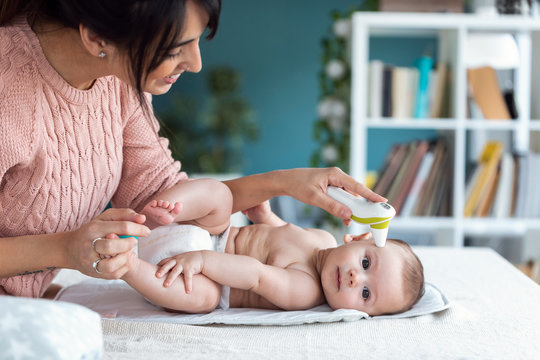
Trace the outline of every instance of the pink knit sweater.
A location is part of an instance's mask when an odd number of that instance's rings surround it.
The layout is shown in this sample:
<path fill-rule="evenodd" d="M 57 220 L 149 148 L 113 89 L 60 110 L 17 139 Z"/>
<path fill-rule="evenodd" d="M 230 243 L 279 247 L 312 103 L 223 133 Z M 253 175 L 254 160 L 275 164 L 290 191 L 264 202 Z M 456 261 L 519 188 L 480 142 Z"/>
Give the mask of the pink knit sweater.
<path fill-rule="evenodd" d="M 78 228 L 102 212 L 111 200 L 114 207 L 127 207 L 139 210 L 152 195 L 171 186 L 187 176 L 180 172 L 180 163 L 173 161 L 167 148 L 168 141 L 157 136 L 159 126 L 155 118 L 149 119 L 145 117 L 132 89 L 113 76 L 98 79 L 91 89 L 83 91 L 72 87 L 53 69 L 44 56 L 39 41 L 23 17 L 19 17 L 8 26 L 0 28 L 0 237 L 53 233 L 70 231 Z M 45 270 L 39 273 L 0 279 L 0 294 L 34 297 L 41 296 L 58 271 Z"/>

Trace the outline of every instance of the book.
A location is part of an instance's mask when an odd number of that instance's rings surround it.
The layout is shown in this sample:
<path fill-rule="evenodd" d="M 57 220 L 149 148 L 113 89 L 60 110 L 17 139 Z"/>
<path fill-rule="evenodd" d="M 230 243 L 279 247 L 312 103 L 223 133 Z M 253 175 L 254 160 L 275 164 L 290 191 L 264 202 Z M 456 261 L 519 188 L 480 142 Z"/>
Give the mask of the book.
<path fill-rule="evenodd" d="M 533 162 L 529 172 L 529 177 L 528 181 L 531 185 L 532 183 L 533 193 L 531 198 L 532 202 L 532 209 L 530 215 L 531 218 L 540 218 L 540 189 L 536 183 L 540 170 L 540 153 L 532 153 L 533 158 Z"/>
<path fill-rule="evenodd" d="M 440 139 L 435 143 L 433 163 L 425 182 L 420 192 L 419 198 L 413 213 L 416 216 L 424 216 L 428 215 L 428 207 L 431 200 L 435 194 L 435 189 L 440 185 L 435 182 L 442 167 L 447 166 L 443 162 L 444 158 L 444 154 L 446 151 L 446 145 L 444 139 Z"/>
<path fill-rule="evenodd" d="M 516 207 L 518 195 L 519 181 L 520 166 L 519 155 L 518 155 L 514 157 L 513 162 L 514 166 L 514 170 L 512 178 L 512 192 L 511 199 L 510 216 L 512 217 L 516 215 Z"/>
<path fill-rule="evenodd" d="M 502 142 L 496 141 L 487 141 L 479 157 L 478 162 L 480 168 L 480 172 L 471 190 L 469 195 L 466 199 L 464 213 L 465 218 L 473 216 L 481 198 L 483 192 L 486 188 L 489 182 L 490 178 L 496 176 L 497 167 L 503 150 L 503 146 Z"/>
<path fill-rule="evenodd" d="M 415 180 L 417 174 L 420 166 L 426 154 L 429 147 L 429 143 L 425 140 L 421 140 L 416 145 L 410 161 L 406 168 L 405 167 L 406 171 L 404 172 L 403 179 L 399 187 L 399 190 L 396 194 L 391 204 L 395 208 L 397 215 L 400 215 L 402 208 Z"/>
<path fill-rule="evenodd" d="M 392 113 L 392 84 L 393 66 L 389 65 L 385 65 L 383 71 L 383 77 L 382 100 L 382 105 L 381 112 L 383 117 L 391 117 Z"/>
<path fill-rule="evenodd" d="M 382 107 L 383 77 L 384 63 L 379 60 L 370 61 L 369 66 L 368 93 L 369 101 L 368 99 L 369 112 L 369 116 L 373 118 L 380 118 L 382 114 Z"/>
<path fill-rule="evenodd" d="M 411 161 L 416 150 L 417 144 L 415 141 L 410 143 L 406 144 L 407 150 L 406 156 L 404 158 L 386 196 L 390 204 L 395 207 L 395 202 L 398 192 L 402 191 L 404 177 L 410 166 Z"/>
<path fill-rule="evenodd" d="M 393 67 L 392 90 L 392 117 L 397 118 L 411 118 L 413 114 L 413 110 L 415 90 L 417 86 L 418 78 L 418 69 L 406 67 Z"/>
<path fill-rule="evenodd" d="M 381 188 L 380 182 L 384 177 L 384 175 L 394 157 L 399 150 L 400 144 L 394 144 L 389 151 L 386 156 L 382 166 L 379 169 L 377 173 L 377 179 L 372 189 L 374 189 L 377 187 Z"/>
<path fill-rule="evenodd" d="M 497 80 L 497 77 L 495 69 L 489 66 L 474 68 L 467 69 L 468 80 L 471 90 L 471 94 L 474 101 L 481 110 L 484 118 L 487 119 L 508 120 L 510 119 L 510 115 Z"/>
<path fill-rule="evenodd" d="M 518 156 L 518 173 L 516 181 L 517 188 L 516 186 L 517 195 L 516 193 L 515 212 L 515 217 L 519 217 L 522 218 L 526 216 L 526 211 L 527 191 L 528 165 L 528 154 Z"/>
<path fill-rule="evenodd" d="M 407 144 L 397 144 L 394 149 L 394 153 L 387 167 L 382 174 L 381 177 L 375 186 L 373 191 L 385 197 L 387 193 L 402 163 L 402 162 L 406 155 L 407 149 Z"/>
<path fill-rule="evenodd" d="M 537 202 L 536 195 L 536 188 L 538 187 L 536 182 L 538 177 L 535 171 L 536 159 L 536 154 L 532 152 L 529 152 L 526 157 L 527 161 L 527 178 L 525 182 L 526 184 L 526 196 L 524 213 L 524 217 L 529 218 L 535 218 L 535 203 Z"/>
<path fill-rule="evenodd" d="M 469 198 L 475 185 L 478 180 L 482 167 L 478 164 L 474 164 L 474 167 L 469 178 L 466 182 L 465 193 L 465 199 Z"/>
<path fill-rule="evenodd" d="M 418 82 L 414 110 L 414 118 L 424 118 L 428 117 L 429 113 L 429 92 L 428 94 L 430 73 L 432 69 L 433 65 L 433 59 L 427 56 L 423 56 L 416 61 L 416 66 L 418 70 Z"/>
<path fill-rule="evenodd" d="M 508 218 L 511 214 L 511 208 L 512 188 L 514 168 L 514 161 L 512 155 L 508 153 L 503 153 L 500 163 L 500 174 L 495 197 L 492 213 L 493 217 L 498 218 Z"/>
<path fill-rule="evenodd" d="M 430 171 L 434 158 L 433 150 L 429 150 L 424 156 L 418 170 L 412 186 L 406 198 L 405 202 L 401 211 L 400 216 L 406 217 L 412 215 L 417 203 L 419 196 L 421 190 Z"/>
<path fill-rule="evenodd" d="M 485 217 L 489 214 L 493 204 L 500 176 L 500 172 L 501 171 L 497 170 L 494 176 L 489 177 L 486 183 L 486 187 L 484 188 L 482 193 L 477 207 L 475 211 L 474 216 L 479 217 Z"/>
<path fill-rule="evenodd" d="M 448 74 L 447 65 L 443 62 L 439 62 L 434 72 L 436 75 L 432 77 L 433 82 L 431 87 L 430 94 L 431 95 L 429 107 L 429 118 L 440 118 L 444 115 L 442 114 L 443 100 L 447 94 L 445 93 Z"/>
<path fill-rule="evenodd" d="M 448 152 L 445 147 L 441 157 L 441 159 L 434 177 L 433 180 L 431 189 L 428 191 L 430 195 L 427 199 L 423 214 L 426 216 L 436 216 L 438 215 L 443 196 L 447 189 L 449 182 L 450 168 L 448 165 Z"/>
<path fill-rule="evenodd" d="M 517 119 L 518 117 L 518 112 L 517 107 L 515 101 L 515 95 L 513 90 L 512 89 L 508 89 L 508 90 L 503 91 L 503 97 L 509 113 L 511 119 Z"/>
<path fill-rule="evenodd" d="M 380 0 L 378 7 L 379 11 L 394 12 L 420 12 L 443 13 L 459 13 L 464 12 L 464 2 L 460 0 L 441 0 L 437 1 L 427 0 Z"/>

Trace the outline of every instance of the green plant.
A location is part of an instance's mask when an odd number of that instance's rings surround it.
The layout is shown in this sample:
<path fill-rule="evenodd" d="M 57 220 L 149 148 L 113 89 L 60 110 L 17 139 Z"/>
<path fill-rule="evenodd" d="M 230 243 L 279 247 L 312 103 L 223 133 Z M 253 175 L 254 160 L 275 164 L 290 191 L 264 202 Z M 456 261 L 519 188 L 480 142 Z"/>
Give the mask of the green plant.
<path fill-rule="evenodd" d="M 258 137 L 259 129 L 252 106 L 238 93 L 241 80 L 240 74 L 235 70 L 229 67 L 217 67 L 210 70 L 207 81 L 209 96 L 201 110 L 199 104 L 194 99 L 176 95 L 171 109 L 159 114 L 160 118 L 167 128 L 162 134 L 170 139 L 173 157 L 182 161 L 183 168 L 196 173 L 210 173 L 241 172 L 243 163 L 242 148 L 246 141 L 255 141 Z"/>

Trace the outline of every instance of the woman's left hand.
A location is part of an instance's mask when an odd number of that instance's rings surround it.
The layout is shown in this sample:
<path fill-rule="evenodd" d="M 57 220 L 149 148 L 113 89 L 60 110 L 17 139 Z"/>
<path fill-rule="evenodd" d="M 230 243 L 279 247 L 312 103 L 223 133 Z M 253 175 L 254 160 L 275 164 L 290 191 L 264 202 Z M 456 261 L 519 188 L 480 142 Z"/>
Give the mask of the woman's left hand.
<path fill-rule="evenodd" d="M 283 191 L 288 195 L 293 197 L 302 202 L 319 207 L 344 220 L 344 224 L 348 225 L 352 214 L 351 210 L 345 205 L 331 198 L 327 193 L 327 187 L 331 185 L 342 188 L 355 195 L 361 196 L 373 202 L 386 202 L 387 199 L 375 193 L 364 185 L 358 182 L 338 168 L 334 167 L 332 168 L 302 168 L 280 171 L 284 186 Z"/>

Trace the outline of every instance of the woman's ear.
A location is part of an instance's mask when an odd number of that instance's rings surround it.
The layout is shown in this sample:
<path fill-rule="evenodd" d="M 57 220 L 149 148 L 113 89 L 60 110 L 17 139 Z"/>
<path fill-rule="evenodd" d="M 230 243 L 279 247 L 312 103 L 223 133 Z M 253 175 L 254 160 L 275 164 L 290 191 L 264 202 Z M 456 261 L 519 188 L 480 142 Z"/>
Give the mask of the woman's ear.
<path fill-rule="evenodd" d="M 106 57 L 108 48 L 106 41 L 82 24 L 79 24 L 79 31 L 81 39 L 83 45 L 92 56 L 101 57 Z"/>

